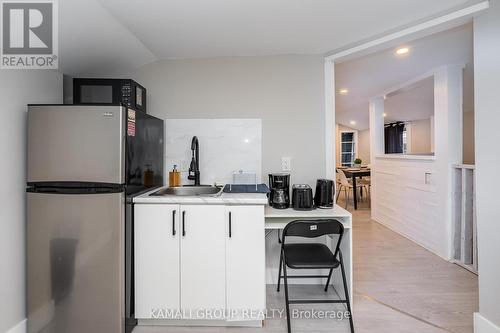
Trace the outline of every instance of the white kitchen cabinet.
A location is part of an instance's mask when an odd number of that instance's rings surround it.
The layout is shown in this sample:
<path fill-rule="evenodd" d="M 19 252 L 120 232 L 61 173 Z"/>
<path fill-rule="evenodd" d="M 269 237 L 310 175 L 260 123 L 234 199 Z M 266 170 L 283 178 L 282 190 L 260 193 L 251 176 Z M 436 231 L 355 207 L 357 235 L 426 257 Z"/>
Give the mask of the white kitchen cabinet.
<path fill-rule="evenodd" d="M 190 317 L 183 319 L 210 319 L 197 317 L 199 310 L 217 310 L 219 315 L 228 308 L 230 316 L 227 320 L 236 321 L 260 320 L 265 318 L 248 318 L 248 311 L 260 311 L 266 308 L 264 205 L 208 205 L 152 204 L 135 204 L 135 285 L 136 319 L 157 319 L 169 311 L 181 310 Z M 223 316 L 211 319 L 225 319 Z"/>
<path fill-rule="evenodd" d="M 181 281 L 180 285 L 181 295 L 181 309 L 186 311 L 199 310 L 225 310 L 225 223 L 225 205 L 180 205 L 181 217 Z"/>
<path fill-rule="evenodd" d="M 144 319 L 153 318 L 158 311 L 171 310 L 176 310 L 180 308 L 180 292 L 179 288 L 180 280 L 179 268 L 180 250 L 179 205 L 140 204 L 135 206 L 135 314 L 137 319 Z"/>
<path fill-rule="evenodd" d="M 250 310 L 254 311 L 264 310 L 266 306 L 265 258 L 264 206 L 226 206 L 227 229 L 226 246 L 226 296 L 228 313 L 232 314 L 228 320 L 243 320 L 245 315 L 244 311 Z M 255 319 L 265 319 L 263 318 L 252 318 Z"/>

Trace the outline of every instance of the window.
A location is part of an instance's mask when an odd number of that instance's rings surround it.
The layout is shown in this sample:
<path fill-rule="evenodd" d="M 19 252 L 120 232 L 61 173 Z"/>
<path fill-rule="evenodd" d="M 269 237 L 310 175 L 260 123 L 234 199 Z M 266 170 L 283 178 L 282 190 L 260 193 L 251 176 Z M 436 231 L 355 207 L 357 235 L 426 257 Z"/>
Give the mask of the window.
<path fill-rule="evenodd" d="M 355 132 L 341 132 L 341 165 L 350 167 L 353 166 L 356 152 L 356 137 Z"/>

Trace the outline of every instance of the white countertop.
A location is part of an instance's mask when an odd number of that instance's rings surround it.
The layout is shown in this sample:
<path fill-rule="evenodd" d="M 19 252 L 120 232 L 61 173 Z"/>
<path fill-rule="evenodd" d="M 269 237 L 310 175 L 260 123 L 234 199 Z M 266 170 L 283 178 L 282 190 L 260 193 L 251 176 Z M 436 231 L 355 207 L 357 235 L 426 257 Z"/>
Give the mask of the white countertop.
<path fill-rule="evenodd" d="M 266 220 L 265 227 L 267 229 L 283 229 L 291 220 L 300 219 L 326 219 L 331 218 L 340 219 L 344 226 L 344 228 L 351 228 L 352 222 L 352 213 L 337 205 L 332 208 L 326 209 L 317 209 L 306 211 L 299 211 L 291 208 L 285 209 L 276 209 L 269 206 L 265 206 L 265 216 Z"/>
<path fill-rule="evenodd" d="M 334 208 L 322 209 L 316 209 L 303 211 L 301 210 L 295 210 L 291 208 L 285 209 L 276 209 L 269 206 L 265 207 L 265 218 L 298 218 L 302 217 L 307 218 L 320 218 L 343 217 L 350 217 L 353 215 L 351 213 L 338 205 L 334 205 Z"/>
<path fill-rule="evenodd" d="M 161 203 L 174 204 L 212 204 L 216 205 L 218 204 L 225 205 L 229 204 L 240 205 L 266 205 L 268 201 L 266 194 L 258 193 L 223 193 L 217 196 L 177 196 L 173 195 L 153 196 L 149 195 L 161 189 L 156 189 L 136 197 L 133 199 L 134 203 L 140 203 L 157 204 Z"/>

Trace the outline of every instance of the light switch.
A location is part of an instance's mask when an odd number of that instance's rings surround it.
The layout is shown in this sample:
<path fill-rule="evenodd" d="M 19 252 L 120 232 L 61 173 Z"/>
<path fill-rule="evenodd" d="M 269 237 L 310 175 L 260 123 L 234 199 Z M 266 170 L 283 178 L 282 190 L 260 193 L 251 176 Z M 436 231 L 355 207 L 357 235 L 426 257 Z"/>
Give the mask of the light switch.
<path fill-rule="evenodd" d="M 291 158 L 289 157 L 282 157 L 281 162 L 282 167 L 282 171 L 291 171 Z"/>
<path fill-rule="evenodd" d="M 432 174 L 430 172 L 426 172 L 425 175 L 425 184 L 431 184 L 432 180 Z"/>

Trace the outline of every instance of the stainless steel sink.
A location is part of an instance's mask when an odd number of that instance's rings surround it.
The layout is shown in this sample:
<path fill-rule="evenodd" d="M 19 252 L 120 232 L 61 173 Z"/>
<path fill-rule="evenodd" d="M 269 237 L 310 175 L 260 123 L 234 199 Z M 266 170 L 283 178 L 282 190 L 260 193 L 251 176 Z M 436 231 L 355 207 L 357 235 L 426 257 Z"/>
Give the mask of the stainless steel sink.
<path fill-rule="evenodd" d="M 208 186 L 191 186 L 173 187 L 165 188 L 151 194 L 151 196 L 162 196 L 166 195 L 183 196 L 216 196 L 220 195 L 223 189 L 222 187 L 211 186 L 207 185 Z"/>

